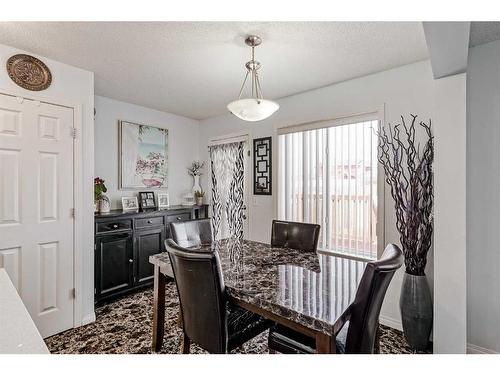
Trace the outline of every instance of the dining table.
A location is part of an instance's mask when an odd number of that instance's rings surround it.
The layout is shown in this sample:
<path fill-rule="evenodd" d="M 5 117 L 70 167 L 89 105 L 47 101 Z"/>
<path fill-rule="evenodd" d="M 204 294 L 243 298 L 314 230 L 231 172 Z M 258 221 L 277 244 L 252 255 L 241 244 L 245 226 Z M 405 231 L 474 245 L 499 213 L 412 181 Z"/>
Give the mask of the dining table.
<path fill-rule="evenodd" d="M 279 248 L 263 243 L 247 240 L 223 239 L 197 247 L 195 251 L 217 251 L 219 255 L 226 293 L 230 302 L 280 324 L 302 333 L 315 339 L 317 353 L 335 353 L 336 334 L 344 323 L 342 316 L 353 300 L 367 261 L 328 251 L 319 251 L 313 252 L 287 248 Z M 165 308 L 165 287 L 167 282 L 174 277 L 167 252 L 150 256 L 150 262 L 154 267 L 153 332 L 152 349 L 156 352 L 161 350 L 164 334 Z"/>

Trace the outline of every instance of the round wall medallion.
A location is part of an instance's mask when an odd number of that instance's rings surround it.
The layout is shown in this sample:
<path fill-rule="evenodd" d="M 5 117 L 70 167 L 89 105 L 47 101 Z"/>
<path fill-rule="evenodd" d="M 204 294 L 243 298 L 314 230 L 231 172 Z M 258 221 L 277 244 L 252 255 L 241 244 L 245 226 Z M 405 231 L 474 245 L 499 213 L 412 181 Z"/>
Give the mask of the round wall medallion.
<path fill-rule="evenodd" d="M 51 73 L 47 66 L 40 60 L 32 56 L 24 54 L 18 54 L 9 58 L 7 62 L 7 70 L 10 78 L 18 85 L 28 90 L 35 91 L 44 90 L 50 86 L 52 78 Z"/>

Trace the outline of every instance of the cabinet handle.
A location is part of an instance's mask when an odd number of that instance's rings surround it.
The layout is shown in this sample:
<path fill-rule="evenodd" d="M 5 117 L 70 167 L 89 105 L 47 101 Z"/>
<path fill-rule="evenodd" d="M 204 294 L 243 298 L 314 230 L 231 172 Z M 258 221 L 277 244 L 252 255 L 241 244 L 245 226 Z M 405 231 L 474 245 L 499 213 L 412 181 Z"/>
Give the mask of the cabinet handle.
<path fill-rule="evenodd" d="M 128 259 L 129 263 L 133 263 L 134 262 L 133 259 L 129 259 L 129 261 Z"/>
<path fill-rule="evenodd" d="M 152 224 L 152 220 L 148 220 L 147 222 L 148 224 Z"/>
<path fill-rule="evenodd" d="M 179 221 L 183 219 L 180 217 L 175 218 Z"/>
<path fill-rule="evenodd" d="M 113 229 L 117 229 L 118 228 L 118 224 L 113 224 L 112 227 Z"/>

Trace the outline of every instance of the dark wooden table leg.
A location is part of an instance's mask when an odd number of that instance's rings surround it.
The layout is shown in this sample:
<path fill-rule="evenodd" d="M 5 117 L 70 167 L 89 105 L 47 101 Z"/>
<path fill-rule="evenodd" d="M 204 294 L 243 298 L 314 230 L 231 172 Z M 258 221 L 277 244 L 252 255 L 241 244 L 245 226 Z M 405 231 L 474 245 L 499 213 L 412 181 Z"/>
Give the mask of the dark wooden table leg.
<path fill-rule="evenodd" d="M 319 354 L 336 354 L 335 337 L 325 334 L 321 333 L 317 333 L 316 336 L 316 352 Z"/>
<path fill-rule="evenodd" d="M 152 350 L 155 352 L 159 352 L 162 347 L 164 334 L 165 316 L 165 292 L 166 276 L 161 273 L 159 266 L 154 266 L 154 294 L 153 317 L 153 329 Z"/>

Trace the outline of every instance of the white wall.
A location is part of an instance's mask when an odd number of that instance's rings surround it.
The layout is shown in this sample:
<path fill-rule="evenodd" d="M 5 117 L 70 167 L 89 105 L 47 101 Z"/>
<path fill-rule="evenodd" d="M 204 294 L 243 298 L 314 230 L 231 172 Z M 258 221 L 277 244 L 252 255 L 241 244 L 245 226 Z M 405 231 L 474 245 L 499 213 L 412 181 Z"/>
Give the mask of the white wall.
<path fill-rule="evenodd" d="M 267 120 L 257 123 L 250 123 L 242 121 L 229 114 L 200 121 L 200 157 L 208 160 L 207 144 L 209 138 L 225 134 L 246 131 L 254 138 L 273 135 L 273 125 L 288 125 L 370 111 L 385 105 L 385 116 L 386 122 L 396 123 L 401 115 L 417 114 L 422 121 L 433 117 L 434 101 L 436 90 L 429 61 L 424 61 L 409 65 L 284 98 L 278 101 L 281 107 L 277 113 Z M 272 219 L 276 217 L 276 190 L 272 196 L 252 196 L 250 219 L 250 239 L 267 242 L 270 238 L 270 228 Z M 399 298 L 403 269 L 394 278 L 388 291 L 381 315 L 382 322 L 400 328 Z M 399 243 L 399 236 L 396 232 L 393 201 L 387 188 L 386 190 L 385 205 L 385 242 Z M 432 255 L 431 253 L 426 271 L 432 291 L 433 281 L 433 272 Z M 201 181 L 206 190 L 208 184 L 206 178 Z M 276 168 L 273 168 L 275 182 L 277 181 Z M 445 91 L 439 94 L 446 95 Z"/>
<path fill-rule="evenodd" d="M 82 171 L 74 170 L 81 177 L 82 185 L 77 187 L 82 193 L 82 201 L 78 203 L 82 207 L 81 212 L 77 212 L 76 224 L 82 236 L 76 250 L 76 256 L 80 258 L 82 266 L 78 279 L 74 281 L 77 288 L 76 323 L 87 322 L 93 319 L 94 306 L 93 301 L 93 270 L 94 266 L 93 261 L 93 171 L 94 165 L 93 132 L 94 82 L 93 73 L 51 60 L 44 57 L 3 45 L 0 46 L 0 92 L 6 92 L 24 97 L 45 100 L 56 104 L 61 103 L 80 106 L 80 121 L 82 126 L 81 139 L 82 149 L 80 154 L 76 156 L 82 161 Z M 29 53 L 39 58 L 48 66 L 52 73 L 52 84 L 48 89 L 38 92 L 28 91 L 16 85 L 9 77 L 5 68 L 6 62 L 9 57 L 18 53 Z"/>
<path fill-rule="evenodd" d="M 466 352 L 466 250 L 466 75 L 464 73 L 436 80 L 434 108 L 435 140 L 434 184 L 435 192 L 434 223 L 434 246 L 435 250 L 434 263 L 436 273 L 434 289 L 434 353 L 448 353 L 461 354 Z"/>
<path fill-rule="evenodd" d="M 169 129 L 168 156 L 169 160 L 168 169 L 168 188 L 159 191 L 169 193 L 170 204 L 181 204 L 182 194 L 190 191 L 194 181 L 187 173 L 187 167 L 191 165 L 191 161 L 199 159 L 198 134 L 199 121 L 155 110 L 95 95 L 95 106 L 96 110 L 95 125 L 95 175 L 104 179 L 108 190 L 106 194 L 111 200 L 112 208 L 121 208 L 121 196 L 136 195 L 138 190 L 118 190 L 118 120 L 126 120 L 159 127 Z"/>
<path fill-rule="evenodd" d="M 500 259 L 500 87 L 500 40 L 470 49 L 467 76 L 467 319 L 469 351 L 480 352 L 500 352 Z"/>

